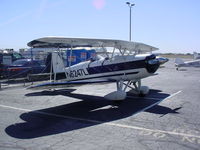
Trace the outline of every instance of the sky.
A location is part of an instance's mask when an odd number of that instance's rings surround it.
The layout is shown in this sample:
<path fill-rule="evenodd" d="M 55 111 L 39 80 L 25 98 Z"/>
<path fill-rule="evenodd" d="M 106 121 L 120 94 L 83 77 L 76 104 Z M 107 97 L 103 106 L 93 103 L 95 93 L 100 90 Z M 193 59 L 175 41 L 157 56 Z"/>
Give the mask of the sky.
<path fill-rule="evenodd" d="M 126 4 L 127 0 L 0 0 L 0 49 L 11 48 L 17 50 L 20 48 L 28 48 L 27 43 L 32 40 L 43 37 L 48 36 L 77 37 L 90 38 L 100 38 L 126 40 L 129 40 L 129 6 Z M 129 0 L 136 5 L 132 7 L 132 41 L 137 41 L 157 47 L 161 53 L 193 53 L 193 51 L 200 52 L 200 0 Z"/>

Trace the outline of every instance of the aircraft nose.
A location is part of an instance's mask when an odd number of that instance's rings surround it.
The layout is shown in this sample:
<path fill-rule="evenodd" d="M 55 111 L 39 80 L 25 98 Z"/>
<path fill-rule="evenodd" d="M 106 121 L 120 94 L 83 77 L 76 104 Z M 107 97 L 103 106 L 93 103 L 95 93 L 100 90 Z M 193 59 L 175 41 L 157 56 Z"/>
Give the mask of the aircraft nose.
<path fill-rule="evenodd" d="M 157 57 L 153 54 L 151 55 L 146 57 L 146 68 L 149 73 L 155 73 L 159 67 L 160 65 L 160 63 L 158 59 L 155 58 Z"/>
<path fill-rule="evenodd" d="M 160 57 L 156 59 L 159 61 L 160 65 L 161 65 L 169 61 L 169 59 L 168 58 Z"/>

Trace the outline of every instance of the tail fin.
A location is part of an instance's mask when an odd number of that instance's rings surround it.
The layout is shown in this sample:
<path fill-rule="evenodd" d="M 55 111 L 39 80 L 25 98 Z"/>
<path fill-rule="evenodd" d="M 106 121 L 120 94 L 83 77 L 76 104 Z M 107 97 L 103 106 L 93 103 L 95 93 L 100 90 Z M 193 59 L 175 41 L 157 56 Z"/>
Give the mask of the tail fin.
<path fill-rule="evenodd" d="M 177 65 L 184 64 L 184 61 L 180 58 L 176 58 L 175 61 L 176 66 Z"/>
<path fill-rule="evenodd" d="M 54 73 L 63 72 L 65 72 L 65 68 L 62 57 L 60 55 L 58 52 L 53 52 L 52 55 L 53 70 Z"/>
<path fill-rule="evenodd" d="M 194 59 L 200 59 L 200 54 L 196 52 L 193 53 Z"/>

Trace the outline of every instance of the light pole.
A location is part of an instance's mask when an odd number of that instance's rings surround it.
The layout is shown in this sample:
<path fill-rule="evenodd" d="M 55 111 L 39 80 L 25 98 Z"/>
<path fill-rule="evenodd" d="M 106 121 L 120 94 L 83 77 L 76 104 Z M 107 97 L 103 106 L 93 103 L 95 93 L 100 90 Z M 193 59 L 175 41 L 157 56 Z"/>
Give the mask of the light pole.
<path fill-rule="evenodd" d="M 129 37 L 129 41 L 131 41 L 131 10 L 134 5 L 135 7 L 135 4 L 128 2 L 126 2 L 126 3 L 130 9 L 130 24 Z"/>

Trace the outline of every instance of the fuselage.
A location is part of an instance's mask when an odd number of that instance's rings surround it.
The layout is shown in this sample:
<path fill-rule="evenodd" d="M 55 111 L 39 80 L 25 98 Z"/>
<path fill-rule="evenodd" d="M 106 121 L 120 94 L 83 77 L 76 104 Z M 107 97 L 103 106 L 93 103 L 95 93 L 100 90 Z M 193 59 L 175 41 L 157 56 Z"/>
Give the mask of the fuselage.
<path fill-rule="evenodd" d="M 68 81 L 89 80 L 93 80 L 91 79 L 98 80 L 113 80 L 117 81 L 122 80 L 126 81 L 127 80 L 136 80 L 147 77 L 151 75 L 157 70 L 159 66 L 159 62 L 156 59 L 154 55 L 148 55 L 140 55 L 136 56 L 132 55 L 124 56 L 116 56 L 111 59 L 107 59 L 105 58 L 93 61 L 88 61 L 77 64 L 70 67 L 65 68 L 65 73 L 61 72 L 57 72 L 56 79 L 64 79 Z"/>

